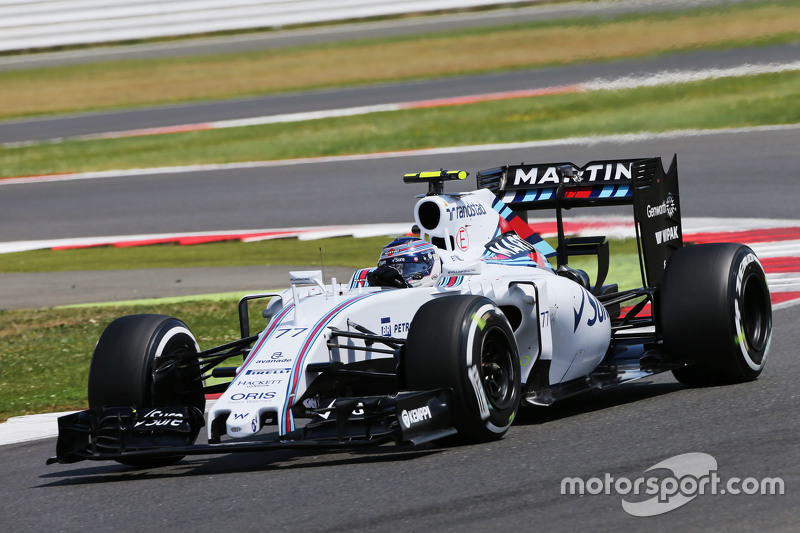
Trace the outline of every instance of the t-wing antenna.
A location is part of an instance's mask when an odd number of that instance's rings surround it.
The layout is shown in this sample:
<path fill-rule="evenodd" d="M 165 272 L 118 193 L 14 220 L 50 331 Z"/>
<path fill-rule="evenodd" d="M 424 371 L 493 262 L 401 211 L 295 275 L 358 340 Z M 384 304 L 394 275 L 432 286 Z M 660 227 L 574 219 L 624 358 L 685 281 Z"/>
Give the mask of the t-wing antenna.
<path fill-rule="evenodd" d="M 443 182 L 451 180 L 464 180 L 468 176 L 468 172 L 459 170 L 446 170 L 442 169 L 438 171 L 433 171 L 404 174 L 404 183 L 412 183 L 427 182 L 429 187 L 427 196 L 436 195 L 441 195 L 443 192 Z"/>

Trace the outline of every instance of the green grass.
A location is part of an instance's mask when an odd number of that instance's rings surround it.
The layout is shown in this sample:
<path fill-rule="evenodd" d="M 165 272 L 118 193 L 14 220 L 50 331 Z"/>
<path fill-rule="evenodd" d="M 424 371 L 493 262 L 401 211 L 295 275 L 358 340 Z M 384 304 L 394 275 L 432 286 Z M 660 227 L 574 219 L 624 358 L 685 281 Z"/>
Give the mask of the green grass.
<path fill-rule="evenodd" d="M 0 73 L 0 116 L 5 118 L 231 98 L 262 94 L 458 75 L 647 56 L 715 48 L 730 48 L 796 42 L 800 36 L 800 1 L 746 3 L 676 11 L 606 17 L 584 17 L 378 39 L 373 39 L 211 56 L 130 60 L 4 72 Z"/>
<path fill-rule="evenodd" d="M 540 140 L 578 136 L 649 131 L 654 132 L 688 128 L 720 128 L 800 122 L 800 71 L 645 88 L 556 95 L 437 108 L 409 110 L 293 123 L 122 139 L 67 142 L 0 148 L 0 176 L 4 177 L 86 171 L 210 163 L 219 163 L 415 149 L 431 147 Z"/>
<path fill-rule="evenodd" d="M 381 247 L 387 242 L 387 237 L 351 238 L 347 236 L 309 241 L 294 239 L 278 239 L 245 243 L 234 241 L 186 246 L 169 244 L 127 248 L 101 247 L 67 250 L 39 250 L 6 254 L 0 254 L 0 273 L 23 273 L 86 270 L 119 270 L 149 268 L 180 268 L 203 267 L 282 265 L 320 266 L 320 248 L 322 248 L 325 265 L 357 268 L 377 262 Z"/>
<path fill-rule="evenodd" d="M 160 304 L 90 307 L 83 308 L 0 311 L 0 423 L 11 416 L 87 408 L 86 386 L 90 360 L 94 346 L 103 330 L 113 319 L 121 315 L 137 313 L 160 313 L 179 317 L 191 327 L 203 349 L 239 338 L 236 300 Z"/>
<path fill-rule="evenodd" d="M 247 243 L 233 241 L 188 246 L 161 245 L 126 248 L 102 247 L 68 250 L 39 250 L 0 255 L 0 273 L 33 273 L 65 271 L 108 270 L 243 266 L 286 265 L 320 266 L 319 249 L 323 250 L 325 265 L 358 268 L 375 264 L 381 248 L 387 241 L 387 237 L 353 238 L 349 236 L 308 241 L 294 239 L 279 239 Z M 612 259 L 610 273 L 610 281 L 622 280 L 628 286 L 639 284 L 639 264 L 635 240 L 611 241 Z M 577 257 L 570 262 L 573 266 L 587 270 L 593 277 L 596 273 L 593 259 Z M 547 239 L 555 246 L 555 239 Z"/>

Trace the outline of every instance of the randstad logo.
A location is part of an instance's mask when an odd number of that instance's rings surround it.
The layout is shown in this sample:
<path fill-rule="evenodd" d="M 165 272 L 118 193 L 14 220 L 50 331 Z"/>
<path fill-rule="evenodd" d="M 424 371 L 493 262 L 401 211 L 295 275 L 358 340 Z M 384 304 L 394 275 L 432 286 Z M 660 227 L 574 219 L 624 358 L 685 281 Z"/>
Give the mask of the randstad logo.
<path fill-rule="evenodd" d="M 593 477 L 586 480 L 579 478 L 564 478 L 561 482 L 561 495 L 582 495 L 618 494 L 623 496 L 622 507 L 628 514 L 639 517 L 648 517 L 663 514 L 688 504 L 698 496 L 709 494 L 758 495 L 783 495 L 785 488 L 783 479 L 766 477 L 762 479 L 731 477 L 724 481 L 717 473 L 718 467 L 716 459 L 709 454 L 694 452 L 671 457 L 652 466 L 643 472 L 653 474 L 632 479 L 625 477 L 615 477 L 608 473 L 600 477 Z M 663 475 L 668 470 L 672 475 Z M 657 475 L 657 471 L 661 471 L 661 475 Z"/>

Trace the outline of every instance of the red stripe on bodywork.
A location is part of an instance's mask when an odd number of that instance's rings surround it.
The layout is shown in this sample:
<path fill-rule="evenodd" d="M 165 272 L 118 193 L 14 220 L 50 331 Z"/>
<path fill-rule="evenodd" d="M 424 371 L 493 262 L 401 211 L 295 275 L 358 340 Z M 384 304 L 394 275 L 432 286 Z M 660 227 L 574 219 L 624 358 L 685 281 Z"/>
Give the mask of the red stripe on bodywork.
<path fill-rule="evenodd" d="M 583 187 L 585 188 L 571 189 L 566 190 L 564 196 L 567 198 L 589 198 L 592 192 L 592 187 Z"/>

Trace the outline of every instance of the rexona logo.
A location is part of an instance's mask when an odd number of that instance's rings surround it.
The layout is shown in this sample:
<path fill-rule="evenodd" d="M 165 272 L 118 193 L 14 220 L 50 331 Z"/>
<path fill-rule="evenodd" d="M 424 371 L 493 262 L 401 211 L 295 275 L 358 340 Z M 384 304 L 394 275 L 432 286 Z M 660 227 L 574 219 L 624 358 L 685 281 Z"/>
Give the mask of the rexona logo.
<path fill-rule="evenodd" d="M 144 420 L 137 421 L 134 425 L 135 428 L 142 427 L 148 428 L 161 426 L 180 427 L 183 421 L 184 415 L 179 412 L 164 412 L 160 410 L 151 410 L 151 411 L 143 415 Z"/>
<path fill-rule="evenodd" d="M 631 180 L 631 163 L 616 162 L 618 163 L 601 163 L 588 165 L 585 169 L 577 171 L 578 181 L 586 181 L 590 182 L 620 180 L 622 179 Z M 535 166 L 530 168 L 521 167 L 516 169 L 514 178 L 513 185 L 525 185 L 559 184 L 559 179 L 554 166 L 539 167 Z"/>
<path fill-rule="evenodd" d="M 672 195 L 668 195 L 662 204 L 653 207 L 649 205 L 647 207 L 647 214 L 648 218 L 653 218 L 658 216 L 667 215 L 671 218 L 677 210 L 676 204 Z"/>
<path fill-rule="evenodd" d="M 403 425 L 407 428 L 411 428 L 415 424 L 431 419 L 432 415 L 430 408 L 427 405 L 419 408 L 408 410 L 403 410 L 401 413 L 401 418 Z"/>
<path fill-rule="evenodd" d="M 679 236 L 678 226 L 674 226 L 672 227 L 663 229 L 656 232 L 655 235 L 656 243 L 660 244 L 679 239 L 680 235 Z"/>

